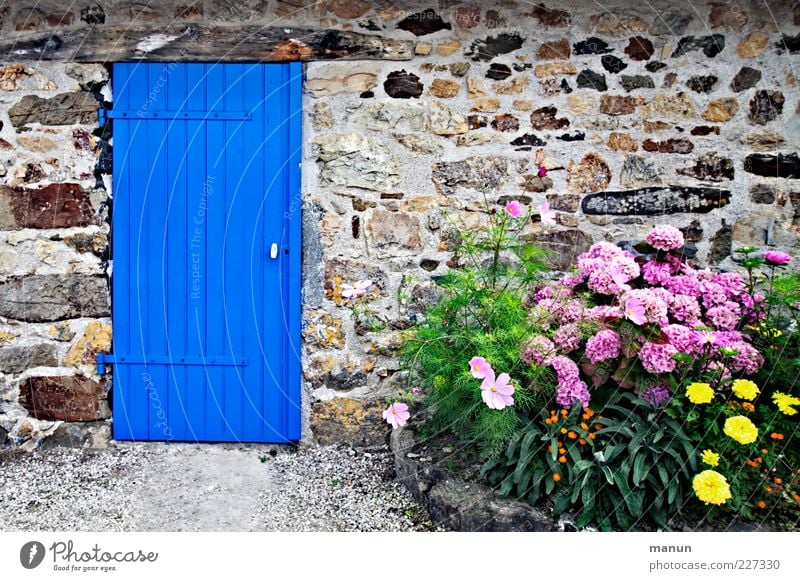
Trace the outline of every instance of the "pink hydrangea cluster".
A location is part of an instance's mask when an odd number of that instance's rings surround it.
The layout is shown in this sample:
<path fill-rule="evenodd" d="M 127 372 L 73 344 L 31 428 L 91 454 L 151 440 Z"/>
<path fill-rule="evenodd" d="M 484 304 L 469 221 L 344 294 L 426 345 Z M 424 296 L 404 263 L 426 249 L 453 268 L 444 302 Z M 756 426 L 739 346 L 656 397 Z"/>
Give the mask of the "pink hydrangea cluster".
<path fill-rule="evenodd" d="M 554 343 L 558 346 L 562 353 L 569 353 L 579 348 L 581 340 L 580 332 L 576 323 L 570 323 L 561 326 L 555 333 L 553 337 Z"/>
<path fill-rule="evenodd" d="M 543 316 L 542 334 L 531 338 L 521 351 L 525 363 L 552 366 L 557 374 L 557 403 L 568 407 L 578 400 L 588 404 L 589 391 L 580 374 L 589 374 L 597 387 L 615 380 L 596 374 L 594 366 L 603 363 L 604 374 L 618 362 L 625 373 L 648 374 L 636 384 L 657 386 L 646 392 L 653 405 L 659 405 L 669 397 L 666 375 L 681 372 L 698 360 L 704 361 L 708 370 L 725 377 L 752 375 L 763 365 L 764 358 L 740 330 L 763 316 L 763 296 L 751 295 L 741 275 L 729 272 L 718 273 L 690 266 L 680 257 L 668 252 L 684 245 L 683 233 L 671 226 L 658 226 L 648 234 L 647 241 L 652 248 L 662 252 L 640 257 L 609 242 L 598 242 L 576 258 L 577 271 L 562 277 L 548 286 L 533 289 L 531 311 Z M 593 333 L 585 341 L 581 332 L 593 328 Z M 675 356 L 680 354 L 692 357 L 690 361 Z M 587 361 L 581 372 L 578 361 Z M 631 364 L 637 358 L 640 366 Z"/>
<path fill-rule="evenodd" d="M 580 379 L 578 367 L 573 360 L 563 356 L 559 355 L 552 358 L 551 363 L 556 372 L 557 377 L 556 398 L 556 402 L 563 407 L 567 408 L 571 408 L 576 401 L 580 400 L 582 406 L 587 407 L 590 402 L 590 396 L 587 385 Z"/>
<path fill-rule="evenodd" d="M 521 357 L 524 362 L 529 365 L 533 364 L 549 366 L 551 361 L 552 357 L 556 355 L 556 345 L 549 339 L 542 335 L 538 335 L 531 338 L 522 350 Z"/>
<path fill-rule="evenodd" d="M 643 366 L 648 373 L 659 374 L 669 373 L 675 370 L 676 362 L 673 356 L 679 352 L 671 343 L 661 343 L 645 342 L 642 346 L 639 353 L 639 358 Z"/>
<path fill-rule="evenodd" d="M 585 351 L 586 356 L 592 364 L 596 364 L 611 359 L 619 357 L 621 349 L 621 340 L 618 334 L 611 329 L 603 329 L 587 340 Z"/>
<path fill-rule="evenodd" d="M 646 240 L 649 245 L 658 250 L 667 251 L 679 248 L 684 245 L 684 237 L 680 230 L 672 226 L 666 225 L 657 226 L 647 235 Z"/>

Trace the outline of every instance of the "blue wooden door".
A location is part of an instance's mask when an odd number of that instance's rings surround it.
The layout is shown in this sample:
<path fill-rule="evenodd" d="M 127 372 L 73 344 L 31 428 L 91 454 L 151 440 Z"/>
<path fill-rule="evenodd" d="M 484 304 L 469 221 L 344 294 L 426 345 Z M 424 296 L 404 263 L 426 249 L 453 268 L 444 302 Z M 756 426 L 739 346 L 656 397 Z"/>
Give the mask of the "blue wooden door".
<path fill-rule="evenodd" d="M 300 245 L 299 182 L 301 114 L 301 69 L 299 64 L 184 64 L 120 63 L 114 65 L 113 154 L 113 353 L 103 360 L 113 365 L 113 425 L 115 438 L 123 440 L 279 442 L 297 441 L 300 437 L 299 288 Z"/>

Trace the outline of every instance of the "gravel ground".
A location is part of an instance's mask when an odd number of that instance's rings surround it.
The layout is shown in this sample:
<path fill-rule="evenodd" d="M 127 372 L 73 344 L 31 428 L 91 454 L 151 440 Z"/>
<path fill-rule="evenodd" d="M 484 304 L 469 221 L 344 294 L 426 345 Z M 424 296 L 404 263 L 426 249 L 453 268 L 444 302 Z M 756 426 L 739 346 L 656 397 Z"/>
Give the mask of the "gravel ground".
<path fill-rule="evenodd" d="M 100 451 L 59 448 L 27 453 L 0 450 L 0 522 L 4 531 L 397 531 L 432 530 L 427 514 L 394 478 L 392 457 L 387 448 L 363 450 L 342 446 L 269 449 L 261 446 L 131 444 Z"/>

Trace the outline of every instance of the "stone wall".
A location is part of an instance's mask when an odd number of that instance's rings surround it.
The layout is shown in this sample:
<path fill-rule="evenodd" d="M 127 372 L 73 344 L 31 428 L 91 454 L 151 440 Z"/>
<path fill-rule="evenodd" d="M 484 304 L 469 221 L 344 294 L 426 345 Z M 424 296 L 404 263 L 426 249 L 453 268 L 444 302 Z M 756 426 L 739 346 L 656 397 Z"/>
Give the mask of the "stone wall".
<path fill-rule="evenodd" d="M 797 68 L 800 45 L 800 4 L 788 1 L 744 2 L 659 2 L 657 9 L 634 1 L 537 3 L 511 0 L 460 2 L 233 0 L 134 2 L 80 2 L 67 13 L 55 3 L 30 3 L 36 8 L 0 8 L 0 32 L 13 39 L 37 32 L 133 22 L 154 27 L 180 22 L 237 26 L 242 23 L 351 30 L 414 43 L 415 58 L 403 61 L 308 62 L 304 90 L 303 233 L 304 440 L 382 442 L 381 399 L 407 386 L 394 356 L 402 334 L 434 294 L 430 279 L 459 264 L 452 251 L 453 223 L 476 225 L 485 219 L 484 197 L 496 208 L 513 198 L 534 209 L 546 199 L 557 212 L 555 228 L 531 221 L 524 235 L 555 251 L 554 266 L 562 269 L 595 240 L 638 240 L 653 223 L 669 223 L 683 229 L 696 261 L 730 269 L 730 253 L 738 244 L 771 245 L 797 254 L 800 221 L 800 125 Z M 9 63 L 0 68 L 0 375 L 0 431 L 31 445 L 60 425 L 53 420 L 81 421 L 107 417 L 103 385 L 92 374 L 91 353 L 108 346 L 108 228 L 105 209 L 109 145 L 95 125 L 94 108 L 110 98 L 103 66 L 67 64 Z M 355 305 L 342 296 L 342 285 L 371 279 L 370 292 Z M 29 401 L 31 393 L 48 394 L 46 402 Z"/>
<path fill-rule="evenodd" d="M 110 162 L 108 143 L 97 126 L 97 109 L 107 97 L 107 70 L 99 65 L 6 63 L 0 67 L 0 436 L 29 449 L 55 433 L 67 437 L 63 422 L 97 422 L 111 417 L 104 383 L 94 373 L 94 353 L 110 349 L 111 338 L 108 278 L 109 254 L 107 210 Z M 95 427 L 84 432 L 97 432 L 107 439 L 108 427 Z"/>

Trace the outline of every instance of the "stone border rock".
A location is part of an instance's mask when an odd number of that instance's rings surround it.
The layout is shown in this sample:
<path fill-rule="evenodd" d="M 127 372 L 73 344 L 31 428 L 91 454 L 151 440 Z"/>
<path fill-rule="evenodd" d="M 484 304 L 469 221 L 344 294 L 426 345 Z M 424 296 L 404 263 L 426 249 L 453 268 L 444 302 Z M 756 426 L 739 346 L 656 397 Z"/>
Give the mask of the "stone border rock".
<path fill-rule="evenodd" d="M 553 520 L 543 511 L 523 502 L 499 496 L 496 492 L 487 486 L 472 482 L 468 483 L 455 478 L 442 465 L 423 461 L 413 455 L 408 457 L 417 443 L 414 432 L 407 428 L 392 431 L 389 444 L 395 458 L 395 469 L 398 480 L 407 488 L 418 502 L 427 508 L 433 522 L 454 531 L 487 532 L 547 532 L 556 530 Z"/>

